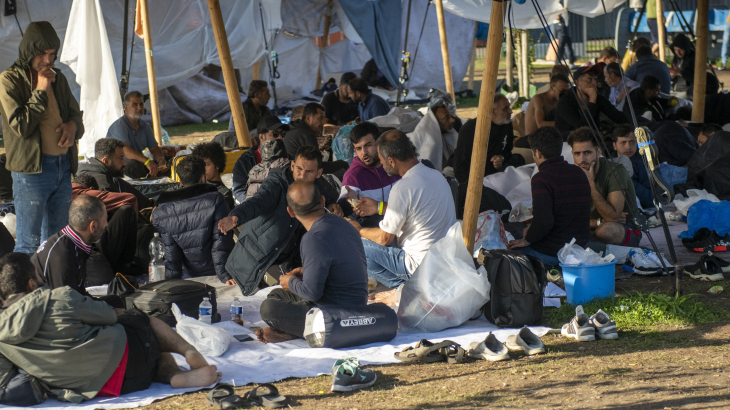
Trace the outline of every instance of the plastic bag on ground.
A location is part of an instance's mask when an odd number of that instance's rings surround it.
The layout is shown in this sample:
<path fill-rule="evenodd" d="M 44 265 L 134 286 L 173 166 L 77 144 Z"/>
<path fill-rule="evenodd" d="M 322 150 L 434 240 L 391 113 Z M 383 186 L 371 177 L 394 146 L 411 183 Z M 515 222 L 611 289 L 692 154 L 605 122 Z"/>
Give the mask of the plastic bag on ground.
<path fill-rule="evenodd" d="M 461 325 L 472 317 L 489 299 L 490 286 L 486 273 L 482 268 L 478 272 L 474 267 L 474 263 L 463 241 L 461 224 L 457 222 L 449 230 L 445 237 L 433 244 L 423 260 L 409 281 L 401 287 L 398 314 L 399 322 L 403 331 L 416 332 L 436 332 L 444 329 Z"/>
<path fill-rule="evenodd" d="M 566 244 L 558 253 L 558 258 L 561 264 L 566 265 L 581 265 L 585 266 L 596 265 L 612 262 L 615 258 L 611 253 L 604 257 L 589 248 L 585 249 L 575 243 L 577 239 L 573 238 L 570 243 Z"/>
<path fill-rule="evenodd" d="M 522 222 L 527 221 L 533 218 L 532 211 L 532 201 L 521 201 L 515 206 L 514 206 L 509 215 L 509 222 Z"/>
<path fill-rule="evenodd" d="M 674 203 L 678 211 L 687 216 L 689 208 L 696 203 L 702 200 L 708 200 L 712 202 L 720 202 L 720 199 L 714 195 L 709 193 L 705 190 L 693 189 L 688 189 L 687 192 L 687 198 L 680 195 L 677 195 L 674 200 Z"/>
<path fill-rule="evenodd" d="M 479 214 L 477 224 L 477 228 L 473 258 L 478 257 L 480 249 L 492 250 L 497 249 L 507 249 L 508 241 L 504 227 L 501 220 L 501 215 L 493 210 L 489 210 Z"/>
<path fill-rule="evenodd" d="M 201 322 L 182 313 L 177 305 L 172 303 L 172 311 L 177 322 L 176 327 L 177 332 L 184 340 L 193 345 L 203 356 L 218 357 L 224 354 L 229 348 L 231 337 L 225 329 Z"/>

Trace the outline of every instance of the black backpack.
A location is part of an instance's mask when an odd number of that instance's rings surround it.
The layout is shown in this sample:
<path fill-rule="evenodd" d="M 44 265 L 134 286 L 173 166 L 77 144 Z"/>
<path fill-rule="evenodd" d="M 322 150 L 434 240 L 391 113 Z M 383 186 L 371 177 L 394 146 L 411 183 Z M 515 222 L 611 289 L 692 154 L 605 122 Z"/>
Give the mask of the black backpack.
<path fill-rule="evenodd" d="M 183 314 L 198 320 L 199 306 L 204 297 L 208 297 L 212 306 L 212 322 L 220 322 L 220 316 L 217 311 L 216 293 L 215 288 L 206 284 L 194 281 L 178 279 L 168 279 L 160 281 L 149 283 L 136 289 L 133 293 L 127 296 L 125 300 L 127 309 L 138 308 L 151 316 L 156 317 L 172 327 L 176 326 L 176 321 L 172 311 L 172 303 L 177 304 Z"/>
<path fill-rule="evenodd" d="M 481 308 L 487 320 L 501 327 L 517 328 L 525 326 L 539 325 L 542 317 L 544 291 L 547 284 L 546 270 L 542 262 L 533 257 L 524 255 L 520 252 L 508 250 L 494 250 L 490 251 L 482 250 L 478 259 L 479 263 L 483 265 L 487 272 L 488 279 L 491 285 L 490 294 L 490 301 Z"/>

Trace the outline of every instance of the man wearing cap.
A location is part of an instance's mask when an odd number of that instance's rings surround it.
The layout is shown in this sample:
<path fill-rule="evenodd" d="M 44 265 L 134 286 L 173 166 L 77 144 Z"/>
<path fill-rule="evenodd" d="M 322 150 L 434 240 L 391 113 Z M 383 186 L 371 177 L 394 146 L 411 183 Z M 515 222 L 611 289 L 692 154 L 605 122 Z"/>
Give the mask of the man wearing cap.
<path fill-rule="evenodd" d="M 600 123 L 600 114 L 602 113 L 615 123 L 620 124 L 628 123 L 626 117 L 611 104 L 607 98 L 599 94 L 597 88 L 597 75 L 602 69 L 600 65 L 585 67 L 579 67 L 574 71 L 573 76 L 576 86 L 572 88 L 561 92 L 556 111 L 555 125 L 565 139 L 571 131 L 584 126 L 590 126 L 593 122 L 597 127 Z M 592 118 L 592 122 L 587 119 L 588 115 Z"/>
<path fill-rule="evenodd" d="M 339 88 L 333 92 L 324 95 L 321 101 L 321 105 L 325 108 L 326 123 L 336 125 L 344 125 L 354 120 L 358 117 L 358 106 L 357 102 L 352 100 L 349 95 L 350 89 L 348 83 L 357 76 L 351 72 L 346 72 L 341 77 Z"/>

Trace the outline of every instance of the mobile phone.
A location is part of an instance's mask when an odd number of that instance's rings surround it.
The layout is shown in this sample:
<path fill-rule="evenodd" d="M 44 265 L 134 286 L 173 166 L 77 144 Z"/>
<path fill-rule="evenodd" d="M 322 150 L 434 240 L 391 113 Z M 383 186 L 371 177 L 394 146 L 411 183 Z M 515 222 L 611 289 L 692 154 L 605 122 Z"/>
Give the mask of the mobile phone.
<path fill-rule="evenodd" d="M 244 334 L 240 335 L 236 335 L 232 336 L 238 341 L 241 342 L 250 341 L 254 339 L 250 336 L 251 335 Z"/>

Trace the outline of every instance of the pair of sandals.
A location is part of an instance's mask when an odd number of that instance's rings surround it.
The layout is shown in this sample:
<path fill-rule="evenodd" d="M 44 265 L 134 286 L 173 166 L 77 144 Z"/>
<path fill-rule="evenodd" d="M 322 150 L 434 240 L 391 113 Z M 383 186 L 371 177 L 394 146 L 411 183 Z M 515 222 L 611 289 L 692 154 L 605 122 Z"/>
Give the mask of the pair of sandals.
<path fill-rule="evenodd" d="M 208 393 L 207 399 L 210 404 L 215 407 L 221 409 L 235 409 L 245 407 L 244 400 L 248 400 L 253 406 L 261 406 L 269 408 L 280 408 L 289 404 L 289 398 L 279 394 L 278 390 L 274 385 L 267 383 L 259 385 L 249 392 L 245 394 L 243 398 L 235 394 L 233 387 L 227 384 L 219 383 Z"/>
<path fill-rule="evenodd" d="M 450 340 L 446 340 L 435 344 L 425 339 L 421 339 L 415 346 L 409 346 L 402 351 L 394 353 L 394 357 L 399 360 L 405 362 L 413 362 L 432 363 L 446 361 L 451 364 L 456 363 L 463 363 L 466 357 L 466 351 L 458 344 Z"/>

